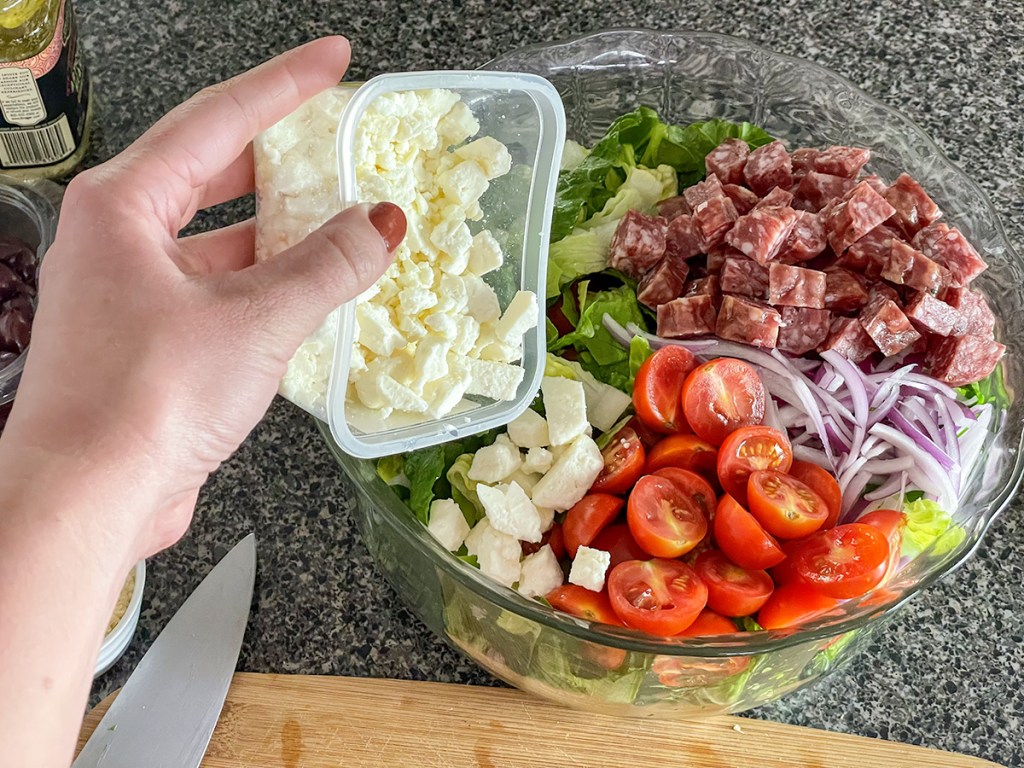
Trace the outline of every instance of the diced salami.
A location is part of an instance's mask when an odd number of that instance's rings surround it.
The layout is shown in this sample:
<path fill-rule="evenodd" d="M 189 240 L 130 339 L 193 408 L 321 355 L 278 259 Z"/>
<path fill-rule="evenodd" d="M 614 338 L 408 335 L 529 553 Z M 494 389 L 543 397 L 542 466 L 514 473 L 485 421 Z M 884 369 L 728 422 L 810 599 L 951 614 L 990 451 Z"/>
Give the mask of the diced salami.
<path fill-rule="evenodd" d="M 809 171 L 802 179 L 797 189 L 796 197 L 810 204 L 814 211 L 820 211 L 828 202 L 845 196 L 857 184 L 854 180 L 844 177 L 821 173 L 816 171 Z"/>
<path fill-rule="evenodd" d="M 826 277 L 824 272 L 773 262 L 768 269 L 768 303 L 775 306 L 807 307 L 820 309 L 825 307 Z"/>
<path fill-rule="evenodd" d="M 834 319 L 825 343 L 819 347 L 817 351 L 834 350 L 855 363 L 859 363 L 874 353 L 878 351 L 876 346 L 857 318 L 844 318 Z"/>
<path fill-rule="evenodd" d="M 688 281 L 684 286 L 681 296 L 686 297 L 701 295 L 705 295 L 709 296 L 716 301 L 721 297 L 720 280 L 719 275 L 708 275 L 698 279 Z"/>
<path fill-rule="evenodd" d="M 951 277 L 948 271 L 903 241 L 894 239 L 880 276 L 898 285 L 905 285 L 936 296 L 949 285 Z"/>
<path fill-rule="evenodd" d="M 869 302 L 869 294 L 861 279 L 853 273 L 838 267 L 832 267 L 825 270 L 826 280 L 825 307 L 838 314 L 844 315 L 857 312 Z"/>
<path fill-rule="evenodd" d="M 667 338 L 688 338 L 713 333 L 716 327 L 717 315 L 711 296 L 704 294 L 700 294 L 676 299 L 657 307 L 657 335 Z"/>
<path fill-rule="evenodd" d="M 776 257 L 798 220 L 797 212 L 790 208 L 770 208 L 756 208 L 749 213 L 739 218 L 734 225 L 725 236 L 725 242 L 734 247 L 748 257 L 764 265 Z"/>
<path fill-rule="evenodd" d="M 732 201 L 737 211 L 740 215 L 744 215 L 754 208 L 761 201 L 756 193 L 744 187 L 734 184 L 730 184 L 723 187 L 724 192 Z"/>
<path fill-rule="evenodd" d="M 897 238 L 896 234 L 883 225 L 873 229 L 852 245 L 838 259 L 838 264 L 851 271 L 863 274 L 872 279 L 878 279 L 889 255 L 893 241 Z"/>
<path fill-rule="evenodd" d="M 925 255 L 948 269 L 951 275 L 951 286 L 962 287 L 967 285 L 987 268 L 986 263 L 958 229 L 952 228 L 941 222 L 936 222 L 922 229 L 915 236 L 911 244 Z"/>
<path fill-rule="evenodd" d="M 637 279 L 658 263 L 665 254 L 666 242 L 666 221 L 660 217 L 651 217 L 631 209 L 621 219 L 612 238 L 609 250 L 609 266 Z"/>
<path fill-rule="evenodd" d="M 814 169 L 819 172 L 851 179 L 856 179 L 864 165 L 870 160 L 871 154 L 870 150 L 863 148 L 840 146 L 833 146 L 821 151 L 814 159 Z"/>
<path fill-rule="evenodd" d="M 658 214 L 671 223 L 677 216 L 688 215 L 693 213 L 683 194 L 657 202 L 657 206 Z"/>
<path fill-rule="evenodd" d="M 869 304 L 879 299 L 885 299 L 893 302 L 899 307 L 902 300 L 900 294 L 895 288 L 884 282 L 876 282 L 869 285 L 868 291 L 869 297 Z"/>
<path fill-rule="evenodd" d="M 742 256 L 740 257 L 729 257 L 725 259 L 719 277 L 719 284 L 722 292 L 742 295 L 764 301 L 768 294 L 769 279 L 768 268 Z"/>
<path fill-rule="evenodd" d="M 825 223 L 827 238 L 834 252 L 838 255 L 842 254 L 847 248 L 890 217 L 894 212 L 893 207 L 866 182 L 861 182 L 848 195 L 845 201 L 837 205 L 828 213 Z"/>
<path fill-rule="evenodd" d="M 720 273 L 726 259 L 731 257 L 742 259 L 746 258 L 741 252 L 729 245 L 723 242 L 715 245 L 710 248 L 707 253 L 707 269 L 709 273 L 714 274 Z"/>
<path fill-rule="evenodd" d="M 773 187 L 780 186 L 786 188 L 792 185 L 792 163 L 789 155 L 781 141 L 775 141 L 758 148 L 751 152 L 747 159 L 744 169 L 744 178 L 748 187 L 761 196 L 765 196 Z"/>
<path fill-rule="evenodd" d="M 730 230 L 739 216 L 729 197 L 721 197 L 713 198 L 697 206 L 694 210 L 693 219 L 699 231 L 705 251 L 721 242 L 726 233 Z"/>
<path fill-rule="evenodd" d="M 705 157 L 705 165 L 708 174 L 715 174 L 723 184 L 741 184 L 744 179 L 744 168 L 750 151 L 748 143 L 740 139 L 731 138 L 722 142 Z"/>
<path fill-rule="evenodd" d="M 781 309 L 781 324 L 776 348 L 792 354 L 802 355 L 814 350 L 825 341 L 829 334 L 832 316 L 829 310 L 788 306 Z"/>
<path fill-rule="evenodd" d="M 873 174 L 864 177 L 862 181 L 868 184 L 876 192 L 884 197 L 887 190 L 887 186 L 884 182 L 878 175 Z"/>
<path fill-rule="evenodd" d="M 949 288 L 943 295 L 943 300 L 959 312 L 958 322 L 954 326 L 952 335 L 958 335 L 971 334 L 992 337 L 994 330 L 995 318 L 985 298 L 980 293 L 969 288 Z"/>
<path fill-rule="evenodd" d="M 815 158 L 820 154 L 819 150 L 812 148 L 798 148 L 791 155 L 792 169 L 794 176 L 800 175 L 801 177 L 809 171 L 813 170 Z"/>
<path fill-rule="evenodd" d="M 805 211 L 796 211 L 796 221 L 788 237 L 779 252 L 778 257 L 782 261 L 801 262 L 807 261 L 822 253 L 827 245 L 823 221 L 818 214 Z"/>
<path fill-rule="evenodd" d="M 678 259 L 689 259 L 701 253 L 703 249 L 701 234 L 692 216 L 685 214 L 681 214 L 670 221 L 667 227 L 665 235 L 666 241 L 665 255 Z"/>
<path fill-rule="evenodd" d="M 703 181 L 689 187 L 683 191 L 683 196 L 685 201 L 690 207 L 693 212 L 702 204 L 712 199 L 725 196 L 720 178 L 710 173 Z"/>
<path fill-rule="evenodd" d="M 789 207 L 795 196 L 789 191 L 781 187 L 775 187 L 754 206 L 758 208 L 765 207 Z"/>
<path fill-rule="evenodd" d="M 670 256 L 666 256 L 651 270 L 644 275 L 639 282 L 637 288 L 637 297 L 639 302 L 649 307 L 654 308 L 678 297 L 682 291 L 688 272 L 688 266 L 683 259 Z"/>
<path fill-rule="evenodd" d="M 920 335 L 896 303 L 882 296 L 870 302 L 861 312 L 859 320 L 867 333 L 885 356 L 892 356 L 901 352 L 919 339 Z"/>
<path fill-rule="evenodd" d="M 774 348 L 777 344 L 781 318 L 779 312 L 766 304 L 737 296 L 727 295 L 723 297 L 715 328 L 716 335 L 724 339 L 735 341 L 763 348 Z"/>
<path fill-rule="evenodd" d="M 926 292 L 917 292 L 913 298 L 905 305 L 904 312 L 907 317 L 920 332 L 936 334 L 940 336 L 949 336 L 961 323 L 962 314 L 956 309 Z"/>
<path fill-rule="evenodd" d="M 937 340 L 933 345 L 929 353 L 928 364 L 930 375 L 952 386 L 963 386 L 981 380 L 991 373 L 1005 352 L 1005 346 L 988 337 L 968 334 L 960 337 L 950 337 Z"/>
<path fill-rule="evenodd" d="M 920 185 L 906 173 L 902 173 L 884 193 L 887 200 L 895 209 L 894 219 L 909 239 L 919 231 L 941 217 L 941 210 Z"/>

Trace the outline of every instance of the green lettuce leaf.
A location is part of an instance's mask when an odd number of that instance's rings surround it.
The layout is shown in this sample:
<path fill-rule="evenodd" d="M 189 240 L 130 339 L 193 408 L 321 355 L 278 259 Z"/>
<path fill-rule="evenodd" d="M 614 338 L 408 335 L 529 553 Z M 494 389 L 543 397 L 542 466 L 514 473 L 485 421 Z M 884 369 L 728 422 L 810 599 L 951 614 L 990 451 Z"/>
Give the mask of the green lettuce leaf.
<path fill-rule="evenodd" d="M 922 498 L 904 504 L 903 510 L 907 519 L 907 525 L 904 530 L 902 556 L 913 558 L 934 544 L 933 552 L 938 555 L 951 551 L 962 543 L 966 535 L 964 529 L 953 521 L 951 515 L 932 500 Z"/>
<path fill-rule="evenodd" d="M 717 119 L 684 127 L 662 123 L 654 128 L 639 162 L 643 165 L 668 164 L 678 172 L 680 187 L 690 186 L 704 178 L 705 174 L 704 160 L 706 155 L 723 141 L 729 138 L 739 138 L 747 142 L 751 149 L 767 144 L 775 139 L 757 126 L 744 122 L 739 124 Z"/>
<path fill-rule="evenodd" d="M 378 475 L 384 482 L 390 486 L 397 486 L 409 488 L 410 484 L 408 479 L 404 473 L 404 456 L 399 455 L 381 457 L 376 464 L 376 470 Z"/>
<path fill-rule="evenodd" d="M 467 522 L 471 527 L 484 517 L 483 506 L 476 491 L 479 482 L 469 479 L 468 474 L 473 458 L 473 454 L 465 453 L 456 458 L 447 471 L 446 476 L 451 488 L 451 497 L 460 507 Z"/>
<path fill-rule="evenodd" d="M 408 453 L 404 456 L 403 471 L 408 480 L 410 492 L 409 506 L 419 520 L 426 524 L 429 520 L 429 509 L 434 497 L 434 486 L 445 471 L 445 449 L 441 446 L 431 446 Z"/>
<path fill-rule="evenodd" d="M 1003 374 L 1002 365 L 998 365 L 989 376 L 977 382 L 957 388 L 957 392 L 964 401 L 968 403 L 981 405 L 990 403 L 1001 409 L 1007 408 L 1012 400 L 1010 393 L 1006 390 Z"/>
<path fill-rule="evenodd" d="M 589 149 L 571 139 L 567 139 L 564 144 L 560 167 L 560 171 L 571 171 L 576 169 L 587 157 L 590 153 Z"/>
<path fill-rule="evenodd" d="M 640 336 L 635 336 L 630 340 L 629 353 L 629 384 L 631 390 L 637 374 L 642 364 L 654 353 L 648 341 L 644 338 Z"/>

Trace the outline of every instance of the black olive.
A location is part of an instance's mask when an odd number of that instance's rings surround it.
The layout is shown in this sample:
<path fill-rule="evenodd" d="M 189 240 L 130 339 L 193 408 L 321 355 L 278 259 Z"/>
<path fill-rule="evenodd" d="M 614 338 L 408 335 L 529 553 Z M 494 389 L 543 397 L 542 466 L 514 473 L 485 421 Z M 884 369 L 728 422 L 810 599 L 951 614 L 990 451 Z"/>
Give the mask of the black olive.
<path fill-rule="evenodd" d="M 31 334 L 31 315 L 25 313 L 22 309 L 7 307 L 0 315 L 0 349 L 10 351 L 21 352 L 28 347 Z"/>

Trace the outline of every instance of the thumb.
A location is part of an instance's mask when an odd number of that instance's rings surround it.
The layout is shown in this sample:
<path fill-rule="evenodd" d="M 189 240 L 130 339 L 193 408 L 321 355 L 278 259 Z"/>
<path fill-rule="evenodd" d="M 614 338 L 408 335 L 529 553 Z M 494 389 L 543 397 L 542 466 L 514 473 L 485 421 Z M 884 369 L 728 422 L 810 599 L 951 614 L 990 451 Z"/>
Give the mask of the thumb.
<path fill-rule="evenodd" d="M 392 203 L 354 205 L 333 217 L 299 243 L 269 260 L 225 276 L 230 284 L 229 291 L 242 301 L 258 327 L 267 329 L 297 345 L 320 325 L 328 313 L 370 287 L 392 263 L 394 250 L 406 235 L 406 218 L 401 209 Z"/>

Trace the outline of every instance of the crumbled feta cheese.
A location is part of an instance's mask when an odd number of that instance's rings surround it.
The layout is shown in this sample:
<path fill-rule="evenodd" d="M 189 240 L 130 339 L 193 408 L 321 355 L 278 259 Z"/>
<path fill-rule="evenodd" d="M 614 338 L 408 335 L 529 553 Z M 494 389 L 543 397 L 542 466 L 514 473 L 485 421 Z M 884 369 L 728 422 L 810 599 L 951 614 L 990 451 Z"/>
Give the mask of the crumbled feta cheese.
<path fill-rule="evenodd" d="M 496 321 L 500 316 L 501 312 L 498 299 L 493 289 L 482 279 L 473 273 L 467 273 L 463 278 L 467 296 L 468 313 L 480 324 Z"/>
<path fill-rule="evenodd" d="M 504 313 L 495 325 L 495 335 L 498 340 L 506 344 L 520 343 L 525 332 L 537 325 L 539 314 L 537 298 L 533 292 L 527 291 L 518 291 L 515 295 Z"/>
<path fill-rule="evenodd" d="M 456 157 L 474 161 L 480 165 L 489 180 L 493 179 L 508 173 L 511 167 L 511 156 L 506 147 L 492 137 L 483 137 L 461 147 L 454 153 Z"/>
<path fill-rule="evenodd" d="M 458 504 L 453 499 L 436 499 L 431 503 L 428 520 L 428 530 L 448 551 L 456 551 L 461 547 L 470 529 Z"/>
<path fill-rule="evenodd" d="M 470 479 L 478 482 L 491 484 L 503 481 L 521 467 L 522 459 L 519 450 L 505 435 L 500 435 L 493 444 L 481 448 L 474 454 L 472 462 L 467 474 Z"/>
<path fill-rule="evenodd" d="M 541 522 L 541 531 L 544 533 L 551 529 L 554 523 L 555 512 L 553 509 L 544 507 L 537 507 Z"/>
<path fill-rule="evenodd" d="M 513 400 L 525 373 L 522 367 L 496 361 L 478 360 L 470 358 L 466 360 L 470 373 L 470 383 L 466 391 L 469 395 L 480 395 L 496 400 Z"/>
<path fill-rule="evenodd" d="M 512 442 L 522 448 L 540 448 L 548 445 L 548 427 L 545 418 L 535 411 L 529 408 L 507 425 L 507 433 Z M 531 470 L 535 471 L 547 471 L 545 470 Z"/>
<path fill-rule="evenodd" d="M 584 496 L 602 470 L 604 463 L 600 450 L 592 439 L 586 435 L 579 435 L 566 449 L 557 454 L 553 466 L 534 487 L 532 497 L 534 504 L 539 507 L 549 507 L 557 511 L 562 511 L 570 508 Z"/>
<path fill-rule="evenodd" d="M 515 537 L 494 529 L 489 520 L 485 518 L 476 524 L 466 538 L 465 542 L 468 553 L 477 557 L 481 572 L 506 586 L 511 586 L 520 578 L 520 561 L 522 553 L 521 544 Z"/>
<path fill-rule="evenodd" d="M 610 564 L 611 557 L 609 552 L 584 546 L 580 546 L 572 563 L 568 579 L 570 583 L 580 586 L 595 592 L 600 592 L 604 586 L 606 572 Z"/>
<path fill-rule="evenodd" d="M 564 576 L 557 558 L 549 545 L 545 545 L 536 552 L 524 558 L 521 563 L 521 574 L 519 580 L 518 591 L 526 597 L 544 596 L 563 583 Z"/>
<path fill-rule="evenodd" d="M 500 267 L 504 261 L 500 246 L 490 231 L 485 230 L 476 234 L 472 239 L 469 257 L 469 268 L 474 274 L 481 276 Z"/>
<path fill-rule="evenodd" d="M 513 536 L 520 540 L 536 543 L 541 540 L 540 515 L 527 494 L 519 484 L 514 482 L 490 487 L 481 484 L 477 486 L 477 492 L 486 515 L 495 529 Z"/>
<path fill-rule="evenodd" d="M 545 473 L 550 470 L 554 459 L 553 455 L 550 451 L 543 447 L 530 447 L 523 462 L 522 471 L 533 473 Z"/>
<path fill-rule="evenodd" d="M 585 433 L 589 425 L 587 418 L 585 397 L 582 383 L 568 378 L 545 376 L 542 381 L 542 392 L 545 412 L 547 416 L 550 445 L 563 445 L 571 442 L 578 436 Z"/>
<path fill-rule="evenodd" d="M 515 482 L 525 491 L 527 495 L 531 495 L 534 487 L 541 477 L 541 473 L 529 473 L 520 468 L 506 478 L 509 483 Z"/>

